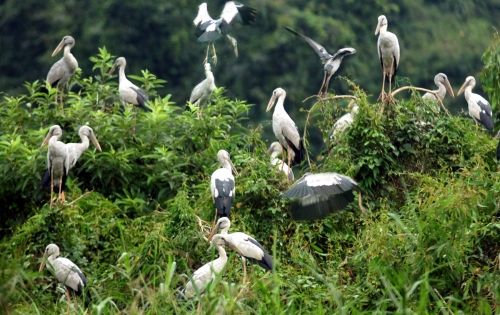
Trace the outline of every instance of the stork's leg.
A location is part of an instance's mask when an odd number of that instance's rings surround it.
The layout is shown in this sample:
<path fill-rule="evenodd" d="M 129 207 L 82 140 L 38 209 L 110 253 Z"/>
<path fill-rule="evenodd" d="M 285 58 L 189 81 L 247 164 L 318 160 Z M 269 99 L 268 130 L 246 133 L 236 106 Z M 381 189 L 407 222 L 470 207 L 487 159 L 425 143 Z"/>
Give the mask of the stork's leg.
<path fill-rule="evenodd" d="M 70 312 L 70 308 L 71 300 L 70 295 L 68 289 L 66 289 L 65 294 L 67 298 L 68 302 L 68 313 Z"/>
<path fill-rule="evenodd" d="M 288 169 L 291 170 L 291 155 L 292 154 L 288 153 Z M 290 179 L 287 175 L 288 180 L 290 180 Z"/>
<path fill-rule="evenodd" d="M 206 56 L 204 60 L 203 64 L 206 64 L 208 61 L 208 52 L 209 54 L 210 43 L 208 43 L 207 48 Z"/>
<path fill-rule="evenodd" d="M 393 72 L 394 62 L 392 62 L 391 65 L 391 69 L 389 75 L 389 100 L 392 99 L 392 84 Z"/>
<path fill-rule="evenodd" d="M 198 302 L 197 310 L 197 314 L 200 314 L 202 309 L 201 308 L 201 301 Z"/>
<path fill-rule="evenodd" d="M 285 163 L 285 151 L 283 146 L 282 149 L 282 159 L 281 170 L 279 171 L 283 172 L 283 167 L 285 166 L 283 166 Z"/>
<path fill-rule="evenodd" d="M 329 82 L 333 74 L 332 72 L 328 77 L 327 82 L 326 80 L 325 94 L 328 94 Z"/>
<path fill-rule="evenodd" d="M 49 208 L 52 208 L 53 202 L 53 193 L 54 187 L 53 174 L 51 171 L 51 188 L 50 203 Z"/>
<path fill-rule="evenodd" d="M 384 64 L 383 67 L 383 79 L 382 90 L 380 95 L 378 99 L 379 100 L 381 100 L 381 102 L 384 102 L 385 98 L 385 80 L 386 72 Z"/>
<path fill-rule="evenodd" d="M 62 109 L 64 108 L 63 104 L 63 100 L 64 86 L 61 88 L 60 99 L 60 104 Z"/>
<path fill-rule="evenodd" d="M 217 61 L 217 57 L 215 47 L 214 42 L 212 42 L 212 46 L 214 55 L 213 57 L 214 61 L 214 66 L 216 66 Z"/>
<path fill-rule="evenodd" d="M 57 201 L 62 200 L 60 201 L 64 202 L 64 197 L 62 193 L 62 175 L 59 180 L 59 186 L 58 197 Z"/>
<path fill-rule="evenodd" d="M 243 256 L 242 258 L 243 268 L 244 273 L 243 278 L 243 284 L 247 283 L 246 282 L 247 272 L 246 264 L 246 260 Z"/>
<path fill-rule="evenodd" d="M 324 75 L 321 87 L 318 93 L 318 97 L 319 96 L 323 93 L 321 93 L 323 88 L 325 84 L 326 75 L 326 71 L 324 71 Z"/>

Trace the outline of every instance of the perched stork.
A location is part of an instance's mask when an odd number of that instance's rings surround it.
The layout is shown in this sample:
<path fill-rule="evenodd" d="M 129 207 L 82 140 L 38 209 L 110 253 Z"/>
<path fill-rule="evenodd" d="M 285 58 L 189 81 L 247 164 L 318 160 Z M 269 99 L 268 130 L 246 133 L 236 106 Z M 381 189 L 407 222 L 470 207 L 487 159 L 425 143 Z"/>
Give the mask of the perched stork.
<path fill-rule="evenodd" d="M 500 160 L 500 141 L 499 142 L 497 146 L 496 153 L 496 157 L 499 162 Z M 500 134 L 500 129 L 499 131 L 495 137 L 493 138 L 496 140 L 500 140 Z"/>
<path fill-rule="evenodd" d="M 338 119 L 331 130 L 328 135 L 328 140 L 329 138 L 330 142 L 334 141 L 338 135 L 338 134 L 342 134 L 354 121 L 354 116 L 358 113 L 359 107 L 355 101 L 350 101 L 348 108 L 352 111 L 349 113 L 347 113 Z"/>
<path fill-rule="evenodd" d="M 277 141 L 271 144 L 267 152 L 267 153 L 271 155 L 271 159 L 270 160 L 272 165 L 276 165 L 278 167 L 278 171 L 283 172 L 289 179 L 293 181 L 294 180 L 294 176 L 293 172 L 289 169 L 287 165 L 283 163 L 280 159 L 277 158 L 278 155 L 283 152 L 283 148 L 281 144 Z"/>
<path fill-rule="evenodd" d="M 219 254 L 218 258 L 204 265 L 197 270 L 193 273 L 191 279 L 179 293 L 178 298 L 191 298 L 197 295 L 201 295 L 206 289 L 207 285 L 211 282 L 216 278 L 218 274 L 222 272 L 227 262 L 227 254 L 222 246 L 225 242 L 221 235 L 214 235 L 211 242 L 216 248 Z M 201 311 L 201 305 L 202 304 L 198 303 L 198 311 Z"/>
<path fill-rule="evenodd" d="M 266 110 L 267 113 L 277 103 L 272 118 L 272 123 L 273 131 L 279 142 L 283 146 L 282 162 L 284 166 L 284 153 L 286 150 L 288 157 L 288 168 L 301 162 L 304 158 L 306 154 L 303 141 L 300 137 L 297 126 L 284 109 L 284 100 L 286 97 L 286 92 L 281 88 L 274 89 L 274 91 Z"/>
<path fill-rule="evenodd" d="M 87 150 L 89 146 L 89 138 L 100 152 L 102 152 L 100 145 L 97 140 L 93 131 L 90 127 L 86 126 L 82 126 L 79 131 L 79 135 L 82 141 L 81 143 L 70 143 L 66 144 L 67 150 L 68 148 L 69 169 L 73 168 L 76 164 L 76 163 L 83 153 L 83 152 Z"/>
<path fill-rule="evenodd" d="M 64 54 L 62 58 L 53 65 L 50 69 L 46 80 L 48 84 L 52 87 L 56 86 L 57 89 L 61 88 L 60 103 L 63 108 L 63 94 L 65 85 L 68 83 L 78 67 L 78 63 L 75 57 L 71 54 L 70 49 L 74 46 L 75 42 L 74 38 L 71 36 L 65 36 L 59 44 L 54 51 L 51 56 L 53 57 L 58 54 L 60 50 L 64 48 Z M 55 101 L 57 104 L 57 94 L 56 92 Z"/>
<path fill-rule="evenodd" d="M 210 63 L 206 63 L 204 67 L 205 71 L 206 79 L 199 83 L 195 87 L 191 93 L 189 101 L 191 103 L 195 106 L 199 106 L 199 114 L 202 109 L 208 102 L 213 92 L 216 88 L 214 81 L 214 76 L 211 70 Z"/>
<path fill-rule="evenodd" d="M 42 187 L 46 188 L 50 187 L 51 193 L 50 208 L 52 207 L 53 203 L 52 195 L 53 197 L 54 186 L 58 188 L 58 200 L 65 201 L 65 197 L 64 192 L 67 175 L 69 168 L 68 149 L 64 143 L 58 140 L 62 137 L 62 128 L 58 125 L 53 125 L 50 129 L 41 146 L 42 147 L 48 143 L 47 163 L 47 167 L 42 178 Z M 54 178 L 58 180 L 54 185 Z"/>
<path fill-rule="evenodd" d="M 85 306 L 88 306 L 90 302 L 90 291 L 85 289 L 87 283 L 87 279 L 79 267 L 67 258 L 58 257 L 60 253 L 59 247 L 54 244 L 49 244 L 45 250 L 39 270 L 40 273 L 44 268 L 47 260 L 48 260 L 47 268 L 54 273 L 59 282 L 65 285 L 66 289 L 65 293 L 69 303 L 71 303 L 70 292 L 73 294 L 75 301 L 76 306 L 76 295 L 80 297 L 85 290 L 86 294 L 84 301 Z"/>
<path fill-rule="evenodd" d="M 246 268 L 246 258 L 253 262 L 259 264 L 259 266 L 266 270 L 273 270 L 273 261 L 271 257 L 259 242 L 245 233 L 237 232 L 227 234 L 231 224 L 230 220 L 226 217 L 220 217 L 217 223 L 212 230 L 208 239 L 209 242 L 219 230 L 221 231 L 220 235 L 227 245 L 234 250 L 241 256 L 242 260 L 244 273 L 243 280 L 243 285 L 246 281 L 246 277 L 247 273 Z"/>
<path fill-rule="evenodd" d="M 396 35 L 387 31 L 388 23 L 387 19 L 384 15 L 378 16 L 378 24 L 375 33 L 376 36 L 380 31 L 377 44 L 378 55 L 383 69 L 383 82 L 382 91 L 379 98 L 383 102 L 385 99 L 385 82 L 389 82 L 389 100 L 392 96 L 392 84 L 397 72 L 400 59 L 400 49 L 398 39 Z"/>
<path fill-rule="evenodd" d="M 226 2 L 226 3 L 219 19 L 217 20 L 212 19 L 208 13 L 207 6 L 205 2 L 199 5 L 198 14 L 193 22 L 196 27 L 195 35 L 198 39 L 199 42 L 208 43 L 206 57 L 203 63 L 207 63 L 210 44 L 212 44 L 213 52 L 214 65 L 216 65 L 217 60 L 214 41 L 225 35 L 230 41 L 234 49 L 234 54 L 238 57 L 237 42 L 233 37 L 229 36 L 229 32 L 232 24 L 236 21 L 240 22 L 244 25 L 249 25 L 255 21 L 255 17 L 257 13 L 256 9 L 231 1 Z"/>
<path fill-rule="evenodd" d="M 217 217 L 217 213 L 221 217 L 229 217 L 231 207 L 235 197 L 235 183 L 232 173 L 233 170 L 236 175 L 238 174 L 231 160 L 228 152 L 224 150 L 219 150 L 217 156 L 218 160 L 222 167 L 218 169 L 212 174 L 210 187 L 213 200 L 215 204 L 216 208 L 214 222 Z"/>
<path fill-rule="evenodd" d="M 301 37 L 313 48 L 320 58 L 324 66 L 324 75 L 323 82 L 318 93 L 319 96 L 324 86 L 325 88 L 325 95 L 328 91 L 329 82 L 331 78 L 339 68 L 341 64 L 343 57 L 357 53 L 355 49 L 350 47 L 346 48 L 342 48 L 337 51 L 334 55 L 330 55 L 325 48 L 313 40 L 306 36 L 297 32 L 290 28 L 283 27 L 288 31 L 297 36 Z M 329 74 L 328 78 L 325 85 L 326 74 Z"/>
<path fill-rule="evenodd" d="M 141 89 L 128 80 L 125 74 L 126 60 L 123 56 L 116 59 L 116 60 L 112 68 L 109 73 L 110 75 L 114 72 L 117 67 L 120 67 L 119 72 L 119 91 L 120 97 L 123 102 L 131 104 L 138 106 L 144 110 L 152 113 L 152 110 L 144 104 L 148 101 L 148 96 L 145 91 Z"/>
<path fill-rule="evenodd" d="M 447 92 L 453 97 L 454 97 L 454 93 L 452 88 L 448 80 L 447 76 L 443 73 L 439 73 L 434 77 L 434 82 L 438 88 L 439 89 L 433 91 L 438 95 L 439 99 L 444 100 L 445 97 Z M 435 94 L 429 93 L 425 93 L 422 98 L 437 101 Z"/>
<path fill-rule="evenodd" d="M 464 92 L 465 98 L 468 104 L 468 108 L 469 114 L 475 121 L 477 126 L 479 123 L 485 127 L 488 131 L 492 131 L 494 128 L 494 124 L 492 116 L 492 108 L 489 102 L 481 96 L 471 92 L 476 83 L 475 79 L 472 75 L 466 78 L 464 83 L 457 94 L 458 95 Z"/>
<path fill-rule="evenodd" d="M 354 180 L 347 176 L 332 172 L 329 173 L 307 174 L 300 178 L 289 190 L 284 193 L 284 197 L 291 199 L 296 199 L 291 204 L 291 212 L 293 220 L 312 220 L 321 219 L 332 213 L 343 210 L 348 204 L 354 200 L 353 190 L 357 191 L 359 196 L 359 206 L 364 215 L 366 212 L 362 205 L 361 192 L 357 184 Z"/>

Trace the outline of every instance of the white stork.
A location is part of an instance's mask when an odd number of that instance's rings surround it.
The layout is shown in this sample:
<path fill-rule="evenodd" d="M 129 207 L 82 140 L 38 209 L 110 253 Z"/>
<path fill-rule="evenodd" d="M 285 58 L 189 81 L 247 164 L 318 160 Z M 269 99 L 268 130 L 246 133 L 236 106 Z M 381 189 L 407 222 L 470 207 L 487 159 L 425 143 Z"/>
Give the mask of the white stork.
<path fill-rule="evenodd" d="M 276 165 L 278 167 L 278 171 L 283 172 L 289 179 L 293 181 L 294 179 L 294 173 L 289 169 L 287 165 L 283 163 L 280 159 L 276 157 L 283 152 L 283 148 L 279 142 L 275 140 L 270 146 L 267 152 L 267 153 L 271 155 L 271 157 L 270 161 L 272 165 Z"/>
<path fill-rule="evenodd" d="M 211 241 L 212 245 L 214 245 L 219 254 L 218 258 L 204 265 L 195 271 L 192 275 L 191 279 L 179 293 L 178 298 L 191 298 L 197 295 L 201 295 L 206 289 L 207 285 L 211 282 L 216 278 L 218 274 L 222 272 L 227 262 L 227 255 L 223 247 L 222 247 L 225 243 L 221 235 L 214 235 Z M 198 303 L 198 311 L 202 310 L 201 309 L 201 305 L 202 304 Z"/>
<path fill-rule="evenodd" d="M 333 127 L 328 135 L 328 140 L 329 138 L 330 142 L 334 141 L 337 137 L 339 133 L 341 134 L 354 122 L 354 118 L 357 113 L 358 113 L 359 107 L 355 101 L 351 101 L 348 106 L 348 109 L 352 110 L 351 111 L 350 113 L 347 113 L 338 119 L 335 123 Z"/>
<path fill-rule="evenodd" d="M 212 198 L 215 204 L 216 208 L 214 222 L 217 217 L 217 213 L 221 217 L 229 217 L 231 207 L 235 197 L 235 181 L 232 173 L 233 170 L 236 175 L 238 174 L 231 160 L 228 152 L 224 150 L 219 150 L 217 156 L 218 160 L 222 167 L 212 173 L 210 186 Z"/>
<path fill-rule="evenodd" d="M 64 143 L 58 140 L 62 137 L 62 128 L 58 125 L 53 125 L 50 129 L 41 146 L 42 147 L 48 143 L 47 163 L 47 167 L 42 178 L 42 187 L 46 188 L 50 188 L 51 192 L 50 209 L 54 203 L 52 197 L 53 195 L 54 187 L 58 187 L 58 200 L 65 201 L 65 197 L 64 192 L 67 175 L 69 168 L 68 149 Z M 54 186 L 54 178 L 57 180 Z"/>
<path fill-rule="evenodd" d="M 383 85 L 381 94 L 379 98 L 383 102 L 385 99 L 385 81 L 389 82 L 389 95 L 388 93 L 389 100 L 392 96 L 392 82 L 393 82 L 397 72 L 400 59 L 400 49 L 398 39 L 396 35 L 387 31 L 388 23 L 387 19 L 384 15 L 378 16 L 378 24 L 375 33 L 376 36 L 380 31 L 377 44 L 378 55 L 383 69 Z"/>
<path fill-rule="evenodd" d="M 284 165 L 284 153 L 286 150 L 288 157 L 288 166 L 289 170 L 293 165 L 299 164 L 304 158 L 306 154 L 303 141 L 300 137 L 297 126 L 284 109 L 284 100 L 286 97 L 286 92 L 281 88 L 274 89 L 274 91 L 266 110 L 267 113 L 277 103 L 272 118 L 272 125 L 274 133 L 283 148 L 282 161 Z"/>
<path fill-rule="evenodd" d="M 492 131 L 494 129 L 494 125 L 492 115 L 492 108 L 489 102 L 481 96 L 471 92 L 476 83 L 475 79 L 472 75 L 466 78 L 464 83 L 457 94 L 458 95 L 464 92 L 465 98 L 468 104 L 468 108 L 469 114 L 475 121 L 477 126 L 478 122 L 485 127 L 488 131 Z"/>
<path fill-rule="evenodd" d="M 499 162 L 500 160 L 500 141 L 499 142 L 497 146 L 496 153 L 496 157 Z M 500 140 L 500 134 L 500 129 L 499 131 L 495 137 L 493 138 L 496 140 Z"/>
<path fill-rule="evenodd" d="M 60 253 L 59 247 L 54 244 L 49 244 L 45 250 L 39 270 L 40 273 L 44 268 L 47 260 L 48 260 L 47 268 L 54 273 L 58 281 L 63 284 L 66 288 L 65 292 L 68 302 L 71 303 L 70 292 L 73 294 L 75 301 L 76 306 L 76 295 L 80 297 L 85 290 L 86 294 L 84 301 L 85 306 L 88 306 L 90 302 L 90 290 L 86 290 L 87 280 L 80 268 L 70 260 L 62 257 L 58 257 Z M 68 305 L 69 310 L 69 303 Z"/>
<path fill-rule="evenodd" d="M 141 108 L 146 111 L 151 112 L 152 110 L 144 104 L 148 101 L 148 96 L 145 91 L 141 89 L 128 80 L 125 74 L 126 60 L 123 56 L 116 59 L 116 60 L 112 68 L 109 73 L 110 75 L 114 72 L 117 67 L 120 67 L 119 72 L 119 91 L 120 97 L 123 102 L 127 103 L 132 104 Z"/>
<path fill-rule="evenodd" d="M 291 215 L 294 220 L 314 220 L 321 219 L 332 213 L 343 210 L 348 204 L 354 200 L 353 190 L 357 191 L 359 196 L 359 206 L 361 211 L 366 215 L 366 211 L 362 205 L 361 192 L 357 184 L 354 180 L 347 176 L 332 172 L 327 173 L 307 174 L 300 178 L 289 190 L 284 193 L 284 197 L 291 199 L 296 199 L 291 204 Z"/>
<path fill-rule="evenodd" d="M 214 81 L 214 76 L 211 70 L 210 62 L 204 65 L 205 71 L 206 79 L 199 83 L 195 87 L 191 93 L 189 101 L 191 103 L 195 106 L 199 106 L 199 113 L 201 113 L 202 108 L 207 104 L 213 92 L 216 88 Z"/>
<path fill-rule="evenodd" d="M 59 44 L 54 51 L 51 56 L 54 57 L 60 50 L 64 48 L 64 54 L 62 58 L 53 65 L 50 69 L 46 80 L 48 84 L 52 87 L 56 86 L 56 87 L 61 89 L 60 102 L 62 108 L 63 106 L 63 94 L 65 85 L 68 83 L 78 67 L 78 63 L 75 57 L 71 54 L 70 49 L 74 46 L 75 42 L 74 38 L 71 36 L 65 36 Z M 55 101 L 57 104 L 57 94 L 56 92 Z"/>
<path fill-rule="evenodd" d="M 339 68 L 341 64 L 343 57 L 357 53 L 355 49 L 350 47 L 344 48 L 339 49 L 334 55 L 330 55 L 325 48 L 313 40 L 306 36 L 297 32 L 290 28 L 283 27 L 288 31 L 297 36 L 299 36 L 306 40 L 307 43 L 313 48 L 320 58 L 324 66 L 324 76 L 322 84 L 318 95 L 320 95 L 324 86 L 325 88 L 325 95 L 328 91 L 329 82 L 331 78 Z M 330 74 L 326 80 L 326 74 Z M 325 85 L 325 78 L 327 83 Z"/>
<path fill-rule="evenodd" d="M 195 35 L 198 39 L 199 42 L 208 42 L 206 57 L 203 63 L 207 63 L 210 44 L 212 42 L 214 65 L 216 65 L 217 60 L 214 41 L 225 35 L 230 41 L 234 49 L 234 54 L 238 57 L 237 42 L 233 37 L 229 36 L 229 32 L 232 24 L 236 21 L 240 22 L 244 25 L 249 25 L 255 21 L 255 17 L 257 13 L 256 9 L 231 1 L 226 2 L 226 3 L 219 19 L 217 20 L 212 19 L 208 13 L 207 6 L 205 2 L 199 5 L 198 14 L 193 22 L 196 27 Z"/>
<path fill-rule="evenodd" d="M 100 152 L 102 152 L 100 145 L 97 140 L 93 131 L 90 127 L 86 126 L 82 126 L 79 131 L 79 135 L 82 141 L 81 143 L 70 143 L 66 144 L 67 150 L 68 148 L 69 169 L 73 168 L 76 164 L 78 160 L 84 152 L 88 149 L 89 145 L 89 137 L 93 143 Z"/>
<path fill-rule="evenodd" d="M 221 231 L 220 235 L 227 245 L 234 250 L 241 256 L 242 260 L 244 273 L 243 280 L 243 285 L 246 281 L 246 277 L 247 273 L 246 268 L 246 259 L 248 259 L 252 262 L 256 262 L 259 266 L 266 270 L 273 270 L 273 261 L 271 257 L 259 242 L 245 233 L 240 232 L 228 233 L 231 223 L 229 219 L 224 216 L 217 221 L 217 223 L 212 230 L 208 239 L 209 242 L 219 230 Z"/>

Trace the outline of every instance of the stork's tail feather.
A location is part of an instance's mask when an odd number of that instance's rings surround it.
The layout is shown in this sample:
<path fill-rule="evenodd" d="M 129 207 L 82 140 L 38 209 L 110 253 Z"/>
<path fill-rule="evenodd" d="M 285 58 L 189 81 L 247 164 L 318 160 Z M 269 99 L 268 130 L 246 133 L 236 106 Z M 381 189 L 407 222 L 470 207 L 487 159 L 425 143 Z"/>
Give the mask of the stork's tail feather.
<path fill-rule="evenodd" d="M 45 171 L 43 175 L 41 184 L 42 188 L 50 190 L 50 173 L 48 169 L 45 169 Z"/>
<path fill-rule="evenodd" d="M 299 147 L 297 151 L 295 147 L 294 149 L 293 147 L 295 155 L 294 160 L 292 165 L 297 165 L 301 163 L 305 158 L 306 156 L 306 152 L 305 147 L 303 141 L 303 139 L 300 139 L 299 143 Z"/>
<path fill-rule="evenodd" d="M 92 296 L 89 288 L 85 288 L 85 294 L 83 298 L 84 304 L 87 309 L 91 304 L 92 298 Z"/>
<path fill-rule="evenodd" d="M 143 104 L 139 104 L 138 106 L 142 109 L 148 112 L 152 112 L 152 109 L 147 106 Z"/>

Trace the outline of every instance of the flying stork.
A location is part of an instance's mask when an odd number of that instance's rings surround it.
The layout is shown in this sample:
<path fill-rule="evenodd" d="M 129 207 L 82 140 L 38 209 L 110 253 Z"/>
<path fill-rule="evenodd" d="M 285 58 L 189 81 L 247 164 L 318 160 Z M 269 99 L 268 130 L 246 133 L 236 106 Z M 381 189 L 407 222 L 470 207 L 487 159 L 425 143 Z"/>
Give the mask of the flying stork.
<path fill-rule="evenodd" d="M 324 66 L 324 76 L 322 84 L 318 95 L 320 95 L 324 86 L 325 88 L 325 95 L 328 91 L 329 82 L 331 78 L 339 68 L 341 64 L 343 57 L 357 53 L 355 49 L 350 47 L 344 48 L 339 49 L 334 55 L 330 55 L 325 48 L 310 38 L 293 30 L 293 29 L 287 27 L 283 27 L 288 31 L 297 36 L 301 37 L 313 48 L 320 58 Z M 326 74 L 329 74 L 328 78 L 325 85 Z"/>
<path fill-rule="evenodd" d="M 282 163 L 284 164 L 284 153 L 286 150 L 288 157 L 288 166 L 289 170 L 293 165 L 299 164 L 304 159 L 306 154 L 303 141 L 300 137 L 297 126 L 284 109 L 284 100 L 286 97 L 286 92 L 281 88 L 274 89 L 274 91 L 266 110 L 267 113 L 277 103 L 272 118 L 272 123 L 273 131 L 279 142 L 283 146 Z"/>
<path fill-rule="evenodd" d="M 347 176 L 332 172 L 327 173 L 307 174 L 300 178 L 283 196 L 290 199 L 296 199 L 291 204 L 291 215 L 294 220 L 314 220 L 321 219 L 332 213 L 343 210 L 348 204 L 354 200 L 353 190 L 358 191 L 360 210 L 366 215 L 366 211 L 362 205 L 361 192 L 357 184 L 354 180 Z"/>
<path fill-rule="evenodd" d="M 259 266 L 266 270 L 273 270 L 273 261 L 271 257 L 259 242 L 245 233 L 239 232 L 235 232 L 228 234 L 228 231 L 231 225 L 230 220 L 226 217 L 220 217 L 217 223 L 212 230 L 207 240 L 210 241 L 218 231 L 221 231 L 220 235 L 227 245 L 234 250 L 240 255 L 242 260 L 244 273 L 243 278 L 243 285 L 246 281 L 246 277 L 247 273 L 246 268 L 246 258 L 253 262 L 259 264 Z"/>
<path fill-rule="evenodd" d="M 383 103 L 386 97 L 385 88 L 385 82 L 389 82 L 389 91 L 388 98 L 392 99 L 392 82 L 393 82 L 397 72 L 400 59 L 400 49 L 398 39 L 396 35 L 387 31 L 388 23 L 387 19 L 384 15 L 378 16 L 378 24 L 374 35 L 380 34 L 378 38 L 377 47 L 378 54 L 383 70 L 383 80 L 382 91 L 379 98 Z"/>
<path fill-rule="evenodd" d="M 189 101 L 192 104 L 199 107 L 199 118 L 201 115 L 201 111 L 203 107 L 207 104 L 213 92 L 216 88 L 214 81 L 214 76 L 211 70 L 210 62 L 204 65 L 205 71 L 206 79 L 199 83 L 195 87 L 191 93 Z"/>
<path fill-rule="evenodd" d="M 212 245 L 214 245 L 219 254 L 218 258 L 204 265 L 195 271 L 192 275 L 191 280 L 187 282 L 185 286 L 181 291 L 178 296 L 178 298 L 191 298 L 197 295 L 201 295 L 206 289 L 207 285 L 211 282 L 216 278 L 218 274 L 222 272 L 227 262 L 227 254 L 222 246 L 225 242 L 221 235 L 214 235 L 211 240 Z M 199 301 L 198 306 L 198 311 L 201 311 L 201 304 Z"/>
<path fill-rule="evenodd" d="M 65 144 L 68 150 L 69 168 L 68 170 L 73 168 L 76 164 L 78 160 L 84 152 L 88 149 L 89 145 L 89 138 L 100 152 L 102 152 L 100 145 L 97 140 L 93 131 L 89 126 L 82 126 L 79 130 L 79 135 L 82 141 L 81 143 L 71 143 Z"/>
<path fill-rule="evenodd" d="M 494 128 L 494 124 L 492 116 L 492 108 L 489 102 L 481 96 L 471 92 L 476 83 L 475 79 L 472 75 L 466 78 L 464 83 L 456 95 L 459 95 L 464 92 L 465 98 L 468 104 L 469 115 L 476 121 L 476 127 L 479 123 L 485 127 L 488 131 L 492 131 Z"/>
<path fill-rule="evenodd" d="M 276 141 L 272 143 L 268 149 L 267 153 L 271 155 L 271 159 L 270 160 L 271 164 L 277 166 L 279 172 L 283 172 L 289 179 L 293 181 L 294 179 L 294 173 L 289 169 L 287 165 L 283 163 L 280 159 L 277 158 L 278 155 L 283 152 L 283 148 L 279 142 L 277 141 Z"/>
<path fill-rule="evenodd" d="M 52 207 L 53 203 L 52 195 L 53 197 L 54 186 L 58 188 L 58 200 L 65 201 L 65 197 L 64 192 L 67 175 L 69 168 L 68 149 L 64 143 L 58 140 L 62 137 L 62 128 L 58 125 L 53 125 L 50 129 L 41 146 L 42 147 L 48 143 L 47 163 L 47 167 L 42 178 L 42 188 L 50 188 L 51 192 L 50 208 Z M 53 179 L 57 180 L 55 184 Z"/>
<path fill-rule="evenodd" d="M 220 217 L 229 217 L 231 207 L 235 197 L 235 183 L 232 173 L 233 170 L 236 175 L 238 174 L 231 160 L 228 152 L 224 150 L 218 150 L 217 157 L 222 167 L 212 173 L 210 186 L 212 198 L 216 207 L 214 222 L 214 224 L 217 217 L 217 213 Z"/>
<path fill-rule="evenodd" d="M 117 67 L 120 67 L 119 72 L 119 91 L 120 97 L 123 102 L 131 104 L 138 106 L 144 110 L 150 112 L 152 112 L 151 108 L 147 107 L 145 104 L 148 100 L 148 96 L 145 91 L 141 89 L 128 80 L 125 74 L 126 60 L 123 56 L 116 59 L 116 60 L 112 68 L 109 73 L 110 75 L 114 72 Z"/>
<path fill-rule="evenodd" d="M 76 299 L 75 295 L 81 296 L 84 291 L 87 293 L 84 299 L 84 303 L 86 307 L 89 305 L 91 296 L 90 295 L 90 290 L 86 289 L 87 279 L 79 267 L 67 258 L 59 257 L 60 251 L 58 246 L 54 244 L 49 244 L 45 250 L 39 270 L 40 273 L 44 268 L 48 259 L 47 269 L 54 273 L 58 281 L 66 287 L 65 293 L 68 300 L 68 310 L 71 302 L 70 293 L 73 294 L 76 306 Z"/>
<path fill-rule="evenodd" d="M 255 21 L 255 17 L 257 13 L 256 9 L 231 1 L 227 1 L 219 19 L 217 20 L 212 19 L 208 13 L 207 4 L 206 2 L 199 5 L 198 14 L 193 22 L 196 27 L 195 34 L 199 42 L 208 43 L 206 56 L 203 63 L 207 63 L 210 44 L 212 44 L 213 52 L 214 66 L 217 62 L 217 58 L 214 43 L 214 41 L 218 39 L 223 35 L 227 37 L 233 46 L 236 57 L 238 56 L 237 41 L 233 37 L 229 36 L 229 32 L 233 23 L 237 21 L 241 22 L 244 25 L 249 25 Z"/>
<path fill-rule="evenodd" d="M 74 46 L 75 42 L 74 38 L 71 36 L 64 36 L 62 40 L 51 55 L 53 57 L 57 54 L 64 48 L 64 54 L 62 58 L 53 65 L 50 69 L 46 79 L 47 83 L 52 87 L 56 86 L 57 89 L 61 88 L 60 97 L 60 103 L 63 108 L 63 94 L 65 85 L 68 83 L 78 67 L 78 63 L 75 57 L 71 54 L 70 49 Z M 55 101 L 57 104 L 57 91 L 55 97 Z"/>

